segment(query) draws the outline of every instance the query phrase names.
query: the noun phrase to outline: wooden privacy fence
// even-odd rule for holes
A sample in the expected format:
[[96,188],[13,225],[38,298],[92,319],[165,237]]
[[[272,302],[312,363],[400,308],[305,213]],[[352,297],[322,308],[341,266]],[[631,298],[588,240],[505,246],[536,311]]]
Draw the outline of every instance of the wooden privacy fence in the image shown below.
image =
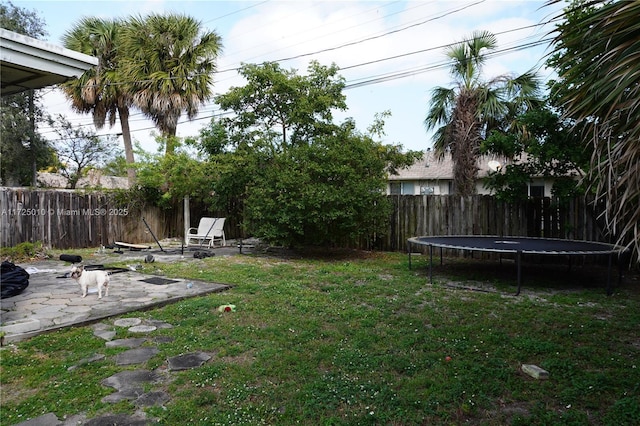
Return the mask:
[[144,217],[154,235],[169,235],[176,226],[176,218],[171,212],[155,207],[132,208],[125,204],[119,203],[113,195],[99,192],[84,193],[71,190],[38,190],[7,188],[1,188],[0,193],[0,242],[3,247],[14,246],[23,242],[42,242],[45,246],[62,249],[92,247],[111,244],[116,241],[123,241],[133,243],[145,243],[154,240],[142,219]]
[[[95,247],[112,244],[116,241],[150,244],[155,245],[154,236],[160,240],[169,237],[182,238],[184,234],[184,208],[182,202],[171,208],[165,209],[154,206],[132,207],[131,203],[119,200],[114,193],[90,192],[71,190],[33,190],[29,188],[0,188],[0,247],[11,247],[23,242],[41,242],[48,247],[60,249]],[[200,216],[209,216],[220,217],[220,213],[212,213],[194,203],[191,210],[191,226],[197,226]],[[238,233],[237,220],[230,218],[225,224],[225,232],[228,238],[236,238]]]
[[484,235],[541,237],[608,242],[598,228],[590,203],[581,197],[565,201],[561,204],[549,198],[532,198],[521,203],[511,204],[497,200],[494,196],[480,195],[464,197],[449,195],[431,195],[427,196],[390,196],[393,206],[389,233],[378,241],[376,245],[390,251],[405,251],[407,239],[417,236],[452,235]]
[[[181,238],[184,233],[182,202],[170,209],[163,209],[153,206],[132,208],[117,199],[112,193],[82,192],[70,190],[34,190],[22,188],[1,188],[0,193],[0,245],[10,247],[26,241],[40,241],[46,246],[60,249],[94,247],[120,241],[132,243],[154,243],[152,233],[159,239],[170,237]],[[519,204],[510,204],[499,201],[491,196],[473,196],[467,197],[434,195],[424,196],[395,196],[389,196],[393,206],[388,231],[371,241],[352,244],[357,248],[391,251],[405,251],[407,238],[428,235],[483,235],[549,237],[608,242],[598,229],[590,204],[582,198],[572,199],[561,205],[548,198],[531,199]],[[228,239],[238,238],[241,232],[238,218],[229,217],[224,229]],[[191,205],[191,226],[196,226],[201,216],[222,217],[224,213],[210,213],[201,207],[195,208]],[[143,217],[152,231],[143,222]]]

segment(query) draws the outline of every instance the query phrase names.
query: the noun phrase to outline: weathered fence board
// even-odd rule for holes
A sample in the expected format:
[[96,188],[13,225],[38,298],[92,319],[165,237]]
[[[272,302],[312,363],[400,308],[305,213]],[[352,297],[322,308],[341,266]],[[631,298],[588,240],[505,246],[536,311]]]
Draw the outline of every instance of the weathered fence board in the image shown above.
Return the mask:
[[[26,188],[1,188],[0,193],[0,245],[13,246],[26,241],[40,241],[47,246],[60,249],[101,246],[120,241],[132,243],[154,243],[153,238],[182,237],[184,233],[182,202],[170,209],[154,207],[133,208],[119,204],[114,196],[108,193],[61,190],[33,190]],[[423,196],[394,196],[389,196],[393,207],[387,232],[349,244],[358,248],[398,251],[405,251],[407,238],[418,236],[441,235],[485,235],[565,238],[608,242],[599,229],[590,204],[582,198],[576,198],[560,205],[548,198],[534,198],[518,204],[509,204],[484,195],[466,197],[433,195]],[[190,208],[191,226],[196,226],[201,216],[226,217],[225,232],[229,239],[243,237],[239,218],[230,217],[222,212],[209,212],[205,207],[191,203]],[[143,221],[143,217],[151,230],[152,236]]]
[[[155,244],[153,236],[159,239],[170,237],[181,238],[184,234],[184,217],[182,203],[172,208],[164,209],[155,206],[133,207],[118,201],[112,193],[88,192],[69,190],[33,190],[29,188],[0,188],[0,246],[11,247],[23,242],[42,242],[45,246],[62,249],[89,247],[113,244],[116,240],[131,243],[148,243]],[[191,207],[192,226],[196,226],[201,216],[225,216],[219,212],[209,212],[205,208],[194,203]],[[238,219],[229,217],[225,225],[225,232],[228,238],[236,238],[239,234]]]
[[152,231],[160,235],[167,235],[172,227],[172,221],[167,220],[168,213],[156,207],[147,207],[135,210],[118,204],[111,195],[97,192],[87,193],[62,190],[39,190],[4,188],[0,191],[0,245],[5,246],[13,246],[26,241],[39,241],[50,247],[63,249],[68,248],[95,247],[121,241],[135,243],[153,241],[141,218],[146,218]]
[[476,235],[521,236],[587,240],[608,242],[596,223],[590,204],[582,198],[576,198],[560,205],[550,198],[533,198],[521,203],[511,204],[500,201],[491,196],[481,195],[467,197],[434,195],[422,196],[395,196],[390,196],[393,206],[390,222],[390,230],[379,246],[386,250],[404,250],[408,238],[416,236],[445,235]]

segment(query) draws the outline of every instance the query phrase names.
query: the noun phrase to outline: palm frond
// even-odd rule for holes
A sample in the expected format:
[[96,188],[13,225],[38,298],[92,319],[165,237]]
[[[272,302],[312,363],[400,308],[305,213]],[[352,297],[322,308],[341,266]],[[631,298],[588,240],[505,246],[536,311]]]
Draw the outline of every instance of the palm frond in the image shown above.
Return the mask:
[[424,121],[426,130],[437,129],[434,138],[436,152],[442,154],[447,148],[451,150],[454,164],[455,193],[466,195],[475,192],[476,160],[481,142],[489,129],[496,127],[510,127],[504,124],[514,120],[516,114],[529,108],[539,101],[539,80],[532,71],[516,78],[505,75],[499,76],[487,81],[481,81],[482,66],[487,58],[487,51],[495,48],[497,44],[496,36],[487,31],[475,31],[470,38],[449,47],[445,52],[451,61],[450,71],[455,81],[453,87],[448,89],[439,87],[432,91],[430,108]]
[[424,124],[426,129],[429,130],[433,129],[446,123],[449,119],[455,100],[456,90],[454,89],[441,87],[437,87],[432,90],[431,97],[431,106],[425,119]]
[[583,12],[568,25],[559,26],[554,39],[554,46],[562,72],[561,77],[569,90],[564,91],[563,101],[567,116],[584,123],[594,148],[591,164],[590,178],[599,200],[605,203],[604,219],[611,234],[615,236],[618,243],[634,247],[636,259],[640,262],[640,175],[638,171],[640,160],[640,22],[640,2],[594,2],[576,6]]

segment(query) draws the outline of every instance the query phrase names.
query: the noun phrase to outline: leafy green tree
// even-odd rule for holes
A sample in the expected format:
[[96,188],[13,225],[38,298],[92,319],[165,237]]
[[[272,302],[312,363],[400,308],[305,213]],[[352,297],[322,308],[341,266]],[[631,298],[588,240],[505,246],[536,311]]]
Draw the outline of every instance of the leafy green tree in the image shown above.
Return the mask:
[[434,136],[434,148],[439,155],[443,155],[447,149],[451,150],[454,167],[454,189],[457,194],[469,195],[475,192],[475,183],[477,176],[477,159],[482,140],[495,128],[510,129],[515,117],[539,103],[539,84],[534,72],[527,72],[519,76],[502,75],[488,80],[482,79],[482,66],[487,58],[487,52],[497,47],[497,39],[492,33],[484,31],[473,32],[472,37],[449,47],[446,51],[446,55],[452,62],[450,71],[454,81],[454,87],[436,87],[432,92],[431,104],[424,122],[427,130],[437,129]]
[[256,137],[233,141],[224,125],[214,118],[208,127],[202,129],[195,145],[200,150],[200,154],[206,159],[209,181],[213,183],[213,187],[208,194],[203,194],[202,201],[214,210],[225,211],[227,215],[236,218],[241,222],[245,211],[245,201],[248,195],[248,189],[254,177],[261,168],[268,167],[269,161],[273,154],[270,144]]
[[187,16],[175,14],[152,14],[145,17],[131,17],[123,27],[119,47],[122,51],[121,64],[125,81],[133,83],[133,102],[139,108],[152,120],[166,139],[166,155],[173,153],[175,147],[173,143],[179,119],[184,112],[190,120],[196,116],[201,105],[212,97],[213,74],[216,70],[216,60],[221,48],[221,39],[214,31],[202,31],[202,25],[195,19]]
[[510,201],[518,201],[527,198],[527,183],[534,177],[542,177],[553,178],[554,184],[552,191],[554,196],[562,198],[570,197],[585,192],[580,183],[583,172],[588,169],[589,159],[581,139],[570,122],[562,119],[548,107],[528,111],[516,119],[514,123],[519,132],[508,132],[493,130],[487,139],[482,142],[480,152],[496,154],[508,159],[509,163],[502,170],[489,174],[485,181],[485,186],[493,190],[498,198]]
[[640,15],[640,2],[605,1],[601,2],[573,2],[563,13],[564,20],[557,26],[553,43],[553,63],[557,68],[559,75],[555,95],[563,107],[563,114],[584,125],[584,139],[589,140],[593,151],[589,176],[599,200],[605,205],[604,217],[608,229],[619,243],[634,248],[636,261],[640,262],[640,141],[640,27],[637,20]]
[[97,57],[99,62],[98,66],[85,72],[79,77],[63,84],[62,89],[70,101],[74,110],[81,113],[91,113],[97,129],[103,128],[107,120],[112,127],[118,117],[121,125],[126,161],[128,165],[127,174],[130,186],[135,183],[135,160],[129,123],[130,109],[133,103],[130,85],[124,84],[120,63],[119,48],[119,40],[123,22],[119,20],[106,20],[98,18],[83,18],[63,35],[64,47]]
[[104,164],[103,171],[105,175],[114,176],[127,176],[128,169],[128,165],[122,151],[118,150],[112,155],[111,155],[109,160]]
[[242,87],[235,87],[216,99],[223,109],[233,111],[233,117],[213,122],[209,129],[201,134],[201,149],[209,153],[216,172],[215,189],[216,201],[241,210],[244,228],[251,234],[272,243],[288,245],[336,245],[384,231],[388,215],[388,202],[384,191],[388,174],[413,162],[419,153],[402,154],[400,146],[385,146],[373,139],[383,131],[383,116],[378,116],[368,135],[358,132],[352,120],[336,126],[333,122],[332,111],[346,108],[343,95],[344,79],[338,75],[336,66],[326,67],[311,61],[306,75],[300,76],[293,70],[284,70],[278,64],[246,65],[240,70],[248,83]]
[[[40,169],[50,165],[54,160],[53,152],[50,145],[42,136],[38,134],[35,127],[43,115],[39,100],[38,91],[30,91],[22,93],[3,97],[0,101],[0,173],[0,182],[4,185],[30,185],[35,183],[35,173]],[[35,38],[41,38],[46,36],[45,25],[36,12],[15,6],[10,2],[1,2],[0,7],[0,27],[15,32]]]
[[26,35],[33,38],[40,39],[47,36],[45,28],[45,23],[39,15],[37,11],[31,11],[25,8],[16,6],[10,1],[6,2],[4,1],[0,3],[0,28]]
[[270,242],[289,246],[304,245],[337,246],[359,238],[370,238],[376,233],[383,233],[388,224],[390,204],[384,192],[389,168],[405,166],[413,160],[401,154],[398,147],[386,146],[356,131],[354,123],[348,121],[342,125],[334,127],[334,132],[317,136],[311,144],[297,144],[273,156],[266,167],[259,168],[250,183],[246,202],[248,227],[253,234]]
[[34,184],[37,171],[55,163],[54,151],[48,141],[35,131],[35,124],[43,114],[36,101],[37,96],[32,90],[31,93],[14,95],[2,97],[0,111],[2,118],[0,122],[0,180],[3,185],[14,186],[26,186]]
[[[181,147],[181,141],[175,139],[176,148],[171,154],[140,152],[139,155],[137,183],[140,194],[147,201],[163,207],[169,207],[182,200],[186,195],[196,199],[206,199],[213,189],[212,185],[213,175],[209,162],[204,161],[185,149]],[[159,141],[161,145],[167,141]]]
[[[326,67],[311,61],[306,77],[298,75],[295,70],[285,70],[275,63],[253,64],[244,65],[240,72],[247,82],[245,86],[232,88],[226,93],[216,97],[216,102],[225,110],[233,112],[233,116],[212,121],[211,125],[202,131],[200,137],[200,148],[212,165],[215,187],[215,196],[210,199],[214,208],[221,209],[240,218],[245,217],[245,204],[255,176],[273,165],[274,159],[278,153],[300,143],[308,144],[316,137],[334,128],[332,121],[332,109],[346,109],[345,98],[341,92],[345,82],[337,73],[337,66]],[[246,220],[244,228],[250,228]]]
[[337,74],[338,68],[334,65],[326,67],[313,60],[308,67],[306,76],[297,75],[296,70],[283,70],[279,64],[268,62],[260,65],[250,64],[243,65],[240,72],[247,82],[244,86],[231,88],[227,93],[217,96],[216,101],[222,109],[234,112],[234,118],[223,119],[223,125],[228,129],[232,139],[237,138],[243,139],[259,137],[263,140],[272,140],[275,146],[284,147],[300,142],[309,142],[314,137],[332,127],[332,110],[346,110],[345,96],[341,93],[344,86],[344,79]]

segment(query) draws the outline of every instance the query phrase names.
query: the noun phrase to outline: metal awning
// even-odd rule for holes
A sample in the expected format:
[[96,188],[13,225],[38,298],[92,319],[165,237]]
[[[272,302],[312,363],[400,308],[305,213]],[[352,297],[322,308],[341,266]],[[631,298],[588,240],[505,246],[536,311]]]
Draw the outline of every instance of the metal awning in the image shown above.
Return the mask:
[[98,59],[92,56],[87,55],[46,42],[0,28],[0,83],[2,96],[14,94],[31,89],[37,89],[61,83],[73,78],[78,77],[87,70],[98,65]]

